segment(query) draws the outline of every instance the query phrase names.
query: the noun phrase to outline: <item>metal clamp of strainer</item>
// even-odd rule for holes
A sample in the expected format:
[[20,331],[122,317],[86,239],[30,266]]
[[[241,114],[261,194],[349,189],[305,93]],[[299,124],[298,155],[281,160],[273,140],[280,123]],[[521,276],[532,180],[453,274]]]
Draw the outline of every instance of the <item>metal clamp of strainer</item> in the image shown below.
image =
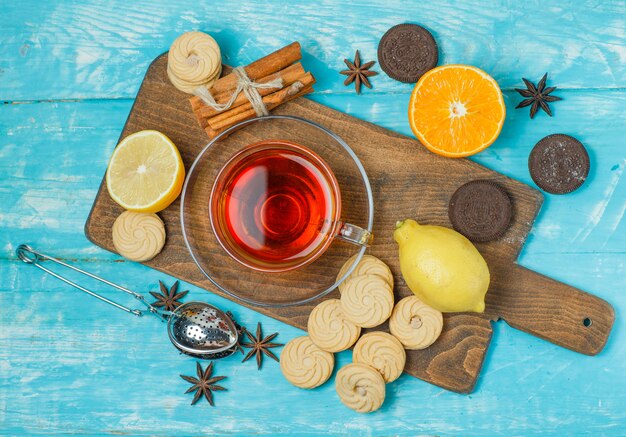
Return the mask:
[[[171,341],[178,350],[186,354],[205,359],[214,359],[229,356],[237,350],[238,332],[236,325],[230,316],[212,305],[202,302],[189,302],[180,306],[173,311],[164,311],[146,302],[144,296],[119,285],[40,252],[25,244],[20,244],[16,250],[16,254],[19,259],[26,263],[37,267],[47,273],[76,288],[106,303],[136,316],[142,316],[147,313],[156,315],[162,322],[167,322],[168,334]],[[111,300],[76,283],[42,265],[41,261],[50,261],[97,280],[132,296],[143,305],[146,309],[132,309]]]

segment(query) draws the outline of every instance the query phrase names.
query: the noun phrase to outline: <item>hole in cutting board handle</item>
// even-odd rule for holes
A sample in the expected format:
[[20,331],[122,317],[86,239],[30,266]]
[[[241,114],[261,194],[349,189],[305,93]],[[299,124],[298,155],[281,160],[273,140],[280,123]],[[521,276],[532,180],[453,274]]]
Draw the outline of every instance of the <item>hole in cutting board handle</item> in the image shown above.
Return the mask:
[[593,322],[590,318],[586,317],[587,318],[584,318],[582,322],[583,326],[588,327],[590,327],[591,326]]

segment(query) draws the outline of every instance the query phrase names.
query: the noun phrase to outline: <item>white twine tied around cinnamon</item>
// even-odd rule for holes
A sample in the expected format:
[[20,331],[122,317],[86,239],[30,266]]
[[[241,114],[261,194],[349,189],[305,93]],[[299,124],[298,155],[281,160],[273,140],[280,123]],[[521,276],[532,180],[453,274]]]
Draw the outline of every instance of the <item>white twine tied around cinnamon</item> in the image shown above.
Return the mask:
[[279,77],[271,81],[263,83],[258,83],[251,80],[248,76],[244,68],[242,66],[234,68],[233,72],[238,78],[236,88],[227,102],[223,104],[218,104],[206,87],[201,86],[196,89],[194,94],[197,96],[206,104],[217,111],[221,112],[228,109],[232,106],[240,92],[243,92],[246,97],[250,102],[258,117],[269,115],[269,112],[258,90],[261,89],[280,89],[283,85],[283,80]]

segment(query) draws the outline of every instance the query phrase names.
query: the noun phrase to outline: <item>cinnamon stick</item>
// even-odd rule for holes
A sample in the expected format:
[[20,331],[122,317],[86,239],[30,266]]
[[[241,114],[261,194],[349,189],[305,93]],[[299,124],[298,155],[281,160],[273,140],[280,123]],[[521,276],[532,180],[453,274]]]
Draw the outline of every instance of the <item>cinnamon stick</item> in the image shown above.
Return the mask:
[[[303,89],[310,87],[316,82],[311,73],[307,73],[299,80],[290,85],[264,97],[262,100],[268,110],[282,103],[287,98],[297,93]],[[245,117],[251,113],[257,115],[251,103],[247,103],[223,112],[215,117],[206,119],[209,125],[213,129],[218,130],[236,123],[240,118]]]
[[[283,80],[283,87],[287,87],[303,77],[305,73],[301,63],[299,62],[277,72],[264,77],[255,82],[260,83],[267,83],[279,77]],[[201,117],[210,118],[226,111],[221,112],[202,103],[199,107],[193,109],[197,117]],[[240,93],[230,108],[235,108],[250,102],[244,94]],[[228,92],[213,96],[217,104],[225,104],[231,97],[231,93]],[[257,90],[262,97],[277,91],[277,89],[262,88]]]
[[[301,48],[299,42],[294,42],[254,62],[243,68],[251,80],[255,81],[261,78],[277,72],[287,67],[297,61],[301,60]],[[235,75],[231,73],[217,80],[213,85],[209,91],[215,96],[225,92],[234,90],[236,88],[238,79]],[[193,107],[196,102],[197,97],[192,97],[190,100]]]
[[[265,103],[268,110],[271,110],[282,104],[309,93],[313,91],[312,86],[305,87],[297,92],[293,92],[289,93],[288,90],[293,90],[293,85],[264,98]],[[211,139],[218,135],[228,128],[237,123],[256,117],[256,113],[253,109],[238,114],[231,118],[219,124],[225,126],[218,129],[209,126],[204,130]],[[269,97],[273,95],[272,101],[265,101],[265,99]],[[280,92],[280,96],[273,96],[279,94]]]
[[[279,90],[269,90],[270,94],[262,97],[264,104],[266,104],[281,98],[280,92],[288,88],[297,82],[301,83],[285,93],[293,92],[297,92],[301,89],[311,86],[315,83],[315,80],[311,73],[307,73],[288,84],[283,88]],[[208,124],[215,129],[222,127],[221,123],[236,116],[236,115],[253,109],[252,105],[246,98],[246,103],[240,105],[224,111],[212,117],[207,117]],[[196,112],[196,116],[202,115],[203,108]]]
[[[281,104],[313,91],[312,86],[315,82],[315,78],[310,73],[306,73],[299,61],[301,57],[301,51],[299,42],[294,42],[244,67],[246,73],[251,80],[260,83],[266,83],[279,77],[282,79],[283,85],[281,89],[257,89],[267,109],[271,110]],[[195,96],[189,99],[193,112],[202,128],[206,131],[209,137],[213,138],[234,124],[256,117],[257,115],[252,105],[243,93],[237,96],[228,110],[218,111],[205,104],[199,97]],[[231,73],[219,79],[209,91],[218,104],[224,104],[230,100],[238,82],[238,76]]]
[[[287,76],[298,76],[303,75],[305,71],[300,62],[296,62],[296,63],[289,66],[278,71],[263,77],[255,81],[259,83],[265,83],[275,79],[275,78]],[[229,90],[220,93],[215,96],[216,101],[222,100],[227,101],[232,94],[231,90]]]

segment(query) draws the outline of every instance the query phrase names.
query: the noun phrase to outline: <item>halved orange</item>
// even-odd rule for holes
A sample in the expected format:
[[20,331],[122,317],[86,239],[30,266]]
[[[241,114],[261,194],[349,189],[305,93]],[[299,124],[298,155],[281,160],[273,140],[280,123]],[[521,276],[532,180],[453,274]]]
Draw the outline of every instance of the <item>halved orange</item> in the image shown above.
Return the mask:
[[411,129],[420,142],[435,154],[456,158],[469,156],[484,150],[496,140],[503,126],[506,112],[502,93],[496,81],[485,72],[475,67],[466,65],[445,65],[430,70],[421,77],[415,86],[410,99],[408,112]]

